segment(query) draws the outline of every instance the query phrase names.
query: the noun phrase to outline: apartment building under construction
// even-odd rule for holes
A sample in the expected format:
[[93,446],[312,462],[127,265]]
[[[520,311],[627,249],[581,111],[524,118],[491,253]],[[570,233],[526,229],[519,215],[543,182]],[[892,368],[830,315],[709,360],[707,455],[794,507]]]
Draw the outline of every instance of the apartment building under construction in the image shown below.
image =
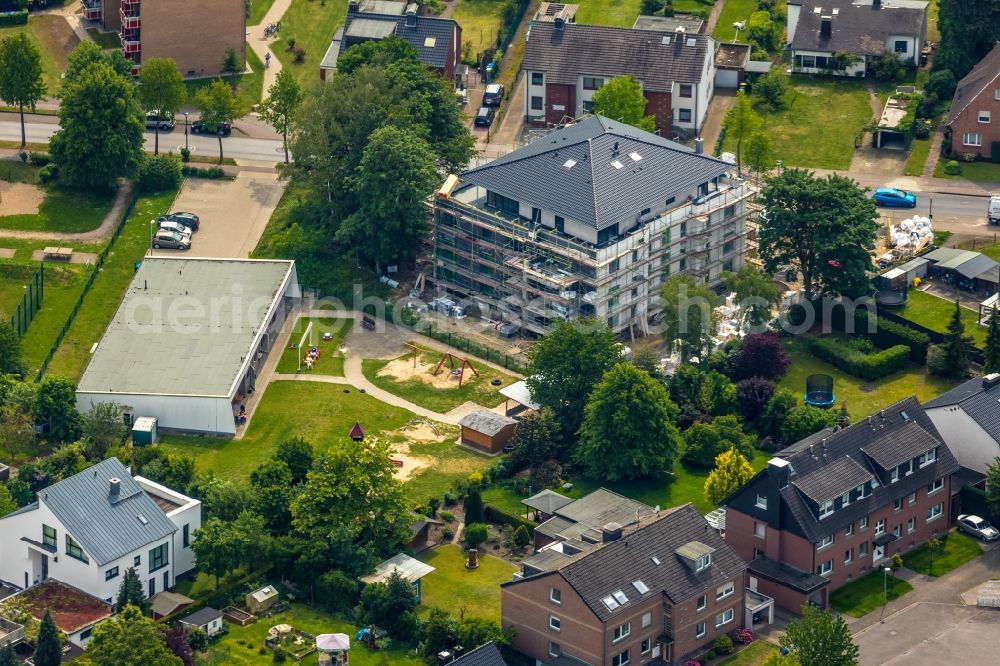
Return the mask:
[[543,335],[558,321],[587,316],[605,320],[616,334],[634,336],[648,334],[660,311],[658,291],[661,284],[671,274],[686,273],[713,286],[720,285],[722,272],[738,270],[744,261],[751,186],[732,174],[733,166],[650,133],[600,116],[590,116],[487,164],[449,177],[432,201],[433,223],[426,250],[433,268],[428,277],[440,291],[478,307],[482,316],[519,325],[525,333]]

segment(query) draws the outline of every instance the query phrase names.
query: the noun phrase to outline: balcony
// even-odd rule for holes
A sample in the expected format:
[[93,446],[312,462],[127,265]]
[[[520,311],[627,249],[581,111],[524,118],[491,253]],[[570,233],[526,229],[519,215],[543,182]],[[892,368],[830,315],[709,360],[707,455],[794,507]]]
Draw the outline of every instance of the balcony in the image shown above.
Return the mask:
[[131,15],[138,15],[141,3],[140,0],[122,0],[121,5],[122,9]]
[[138,12],[132,13],[127,12],[124,5],[119,10],[122,30],[129,31],[138,30],[141,26],[141,19]]
[[102,9],[99,0],[85,0],[83,4],[84,6],[84,11],[83,16],[85,20],[92,21],[100,21],[102,18]]
[[141,42],[137,40],[131,40],[123,35],[122,38],[122,48],[126,56],[133,56],[138,55],[141,51]]

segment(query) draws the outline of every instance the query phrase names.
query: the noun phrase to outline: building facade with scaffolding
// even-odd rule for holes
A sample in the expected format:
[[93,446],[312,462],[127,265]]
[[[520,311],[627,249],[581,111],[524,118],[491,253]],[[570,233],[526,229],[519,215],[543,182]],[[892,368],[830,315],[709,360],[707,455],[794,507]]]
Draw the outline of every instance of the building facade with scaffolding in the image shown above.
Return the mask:
[[733,166],[648,132],[598,116],[593,116],[558,130],[492,162],[448,177],[431,202],[433,224],[425,247],[429,279],[438,291],[476,306],[483,317],[520,326],[524,334],[545,335],[559,321],[590,316],[606,322],[617,335],[632,337],[649,334],[660,312],[658,288],[669,275],[685,273],[716,288],[723,272],[740,270],[747,248],[747,224],[753,187],[731,174]]

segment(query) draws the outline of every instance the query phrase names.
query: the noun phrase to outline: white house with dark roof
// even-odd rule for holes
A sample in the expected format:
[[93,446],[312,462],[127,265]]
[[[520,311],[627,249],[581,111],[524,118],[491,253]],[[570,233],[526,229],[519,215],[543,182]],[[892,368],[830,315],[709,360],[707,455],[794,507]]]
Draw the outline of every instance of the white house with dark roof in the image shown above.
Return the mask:
[[982,485],[988,468],[1000,455],[1000,374],[993,373],[980,378],[973,378],[923,404],[927,414],[958,461],[960,468],[956,475],[960,484]]
[[37,501],[0,519],[0,580],[17,587],[27,588],[53,577],[100,599],[111,601],[116,595],[125,571],[134,567],[148,596],[174,586],[176,577],[194,568],[195,560],[191,546],[194,532],[201,527],[201,503],[140,476],[134,477],[117,458],[110,458],[40,491]]

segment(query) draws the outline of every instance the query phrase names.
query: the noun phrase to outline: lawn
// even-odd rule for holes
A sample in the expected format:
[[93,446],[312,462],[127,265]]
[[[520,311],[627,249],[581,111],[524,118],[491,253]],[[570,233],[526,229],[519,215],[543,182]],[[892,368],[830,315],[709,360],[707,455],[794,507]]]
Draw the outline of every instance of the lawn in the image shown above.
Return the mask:
[[[901,316],[932,330],[943,333],[947,332],[947,326],[954,312],[955,302],[922,291],[910,290],[908,303],[900,309],[894,311]],[[987,329],[978,325],[978,312],[962,306],[961,314],[966,334],[972,336],[975,344],[980,348],[984,347]]]
[[[457,0],[457,4],[453,17],[462,28],[463,43],[469,43],[472,54],[476,55],[484,51],[487,47],[496,45],[498,31],[502,29],[501,13],[502,4],[491,0]],[[581,14],[587,5],[581,5]],[[636,2],[636,0],[623,0],[627,2]]]
[[960,175],[952,175],[946,174],[944,170],[945,166],[949,160],[943,156],[939,161],[932,176],[938,178],[956,180],[964,180],[983,183],[993,183],[1000,182],[1000,164],[984,161],[979,161],[968,163],[958,160],[961,170]]
[[456,444],[458,433],[456,429],[453,437],[448,437],[443,442],[410,443],[410,455],[429,459],[432,464],[418,471],[405,485],[405,491],[414,503],[424,503],[431,497],[442,497],[444,493],[452,489],[456,482],[467,478],[472,472],[481,472],[494,462],[493,458]]
[[736,654],[720,662],[718,666],[763,666],[770,657],[778,653],[778,649],[774,645],[762,640],[757,640]]
[[[0,217],[0,228],[18,230],[78,233],[92,231],[101,225],[112,205],[115,193],[111,192],[72,190],[65,188],[57,182],[39,187],[46,193],[37,213],[6,216]],[[0,168],[0,179],[8,180],[4,172],[9,173],[18,182],[24,182],[38,185],[37,169],[28,165],[18,165],[26,169],[17,169],[14,162],[5,162]]]
[[79,40],[63,17],[53,14],[42,15],[32,14],[27,25],[0,28],[0,41],[7,37],[20,33],[26,33],[41,53],[42,59],[43,78],[46,85],[46,96],[53,97],[58,93],[61,81],[60,74],[67,67],[68,56]]
[[[260,103],[263,93],[264,66],[248,43],[246,50],[247,64],[252,72],[236,75],[236,93],[244,113],[249,113],[254,106]],[[183,108],[196,109],[195,99],[198,91],[210,85],[215,78],[190,79],[184,82],[187,94],[187,100]],[[224,80],[231,85],[233,77],[225,76]],[[183,125],[179,123],[176,129],[183,133]]]
[[[355,666],[424,666],[422,660],[409,654],[405,648],[395,647],[385,650],[370,650],[358,641],[352,640],[358,628],[351,623],[299,603],[290,603],[288,610],[260,620],[246,627],[230,624],[228,633],[212,646],[209,653],[210,663],[222,663],[234,665],[255,665],[272,662],[271,650],[259,651],[264,647],[269,627],[284,623],[290,624],[296,629],[318,635],[324,633],[347,633],[351,638],[350,662]],[[315,666],[318,662],[317,654],[313,653],[297,663],[307,666]]]
[[[882,571],[876,571],[834,590],[830,595],[830,607],[837,611],[858,618],[882,606],[884,598],[890,602],[913,590],[910,584],[891,575],[886,576]],[[886,597],[884,597],[884,587],[886,583],[885,591]]]
[[[467,366],[461,388],[456,379],[450,379],[447,387],[438,388],[417,377],[402,380],[392,376],[378,376],[379,372],[391,363],[402,370],[411,369],[412,351],[392,360],[369,359],[363,361],[363,371],[366,378],[377,386],[418,405],[439,413],[445,413],[469,400],[485,407],[494,407],[504,402],[504,397],[498,392],[501,387],[513,383],[516,379],[512,376],[472,359],[471,363],[480,376],[474,376]],[[417,371],[428,378],[431,371],[441,359],[441,352],[424,350],[417,362]],[[446,360],[437,377],[448,377],[449,364]],[[492,386],[490,381],[498,377],[503,382],[501,386]]]
[[249,0],[249,14],[247,18],[247,26],[255,26],[260,24],[273,4],[275,0]]
[[467,556],[457,545],[448,544],[422,552],[417,558],[437,569],[422,579],[422,611],[437,607],[454,615],[464,614],[500,622],[500,603],[501,595],[500,584],[511,580],[517,569],[515,565],[487,554],[480,554],[478,569],[466,568]]
[[[281,20],[281,26],[279,37],[271,43],[271,50],[285,68],[292,72],[301,84],[312,83],[318,79],[319,64],[327,50],[337,27],[343,24],[347,7],[347,0],[334,0],[325,2],[298,0],[293,2]],[[294,62],[293,52],[286,47],[288,38],[294,38],[297,46],[305,50],[305,60],[301,63]],[[466,34],[468,27],[462,22],[463,38],[470,39]]]
[[16,309],[26,293],[26,286],[30,283],[37,271],[35,266],[0,263],[0,321],[9,322],[11,315]]
[[[353,319],[321,319],[299,318],[293,330],[289,341],[298,344],[309,322],[313,323],[312,336],[320,353],[319,359],[315,362],[311,371],[307,370],[303,362],[301,372],[326,375],[344,376],[344,359],[340,347],[344,337],[353,324]],[[296,375],[300,350],[288,348],[284,350],[277,366],[277,373]],[[333,336],[331,340],[323,340],[323,335],[328,332]],[[307,340],[303,347],[306,352],[311,343]]]
[[[757,0],[726,0],[722,9],[712,36],[721,41],[735,41],[737,32],[732,23],[737,22],[747,22],[751,14],[758,10]],[[747,34],[744,30],[744,41]]]
[[[100,340],[134,274],[134,263],[142,259],[149,246],[150,221],[168,212],[177,193],[170,192],[140,196],[124,226],[123,230],[102,268],[84,302],[46,371],[50,375],[60,375],[76,380],[82,375],[88,361],[91,347]],[[60,317],[49,323],[45,345],[37,362],[41,361],[64,323],[76,296],[60,313]]]
[[[758,108],[764,123],[764,129],[771,139],[776,157],[787,166],[848,170],[854,151],[855,137],[872,115],[867,92],[859,81],[816,78],[803,75],[797,75],[791,79],[784,108],[777,111]],[[736,144],[733,136],[727,136],[723,150],[735,153]]]
[[104,49],[112,50],[121,48],[121,40],[118,32],[105,32],[89,26],[86,30],[91,39]]
[[788,372],[778,383],[778,387],[787,389],[798,395],[804,394],[806,379],[809,375],[819,373],[831,375],[834,379],[834,391],[838,405],[846,403],[852,420],[856,421],[904,398],[914,395],[921,401],[926,401],[954,387],[953,381],[929,375],[923,366],[910,364],[907,369],[871,383],[846,373],[812,356],[808,351],[804,340],[793,339],[785,341],[785,347],[791,361]]
[[912,142],[904,173],[908,176],[920,177],[922,173],[930,152],[931,146],[931,138],[925,139],[916,139]]
[[905,567],[922,574],[937,577],[943,575],[981,555],[983,551],[978,541],[967,535],[956,531],[951,531],[939,539],[944,544],[943,549],[932,558],[930,551],[926,543],[903,557]]

